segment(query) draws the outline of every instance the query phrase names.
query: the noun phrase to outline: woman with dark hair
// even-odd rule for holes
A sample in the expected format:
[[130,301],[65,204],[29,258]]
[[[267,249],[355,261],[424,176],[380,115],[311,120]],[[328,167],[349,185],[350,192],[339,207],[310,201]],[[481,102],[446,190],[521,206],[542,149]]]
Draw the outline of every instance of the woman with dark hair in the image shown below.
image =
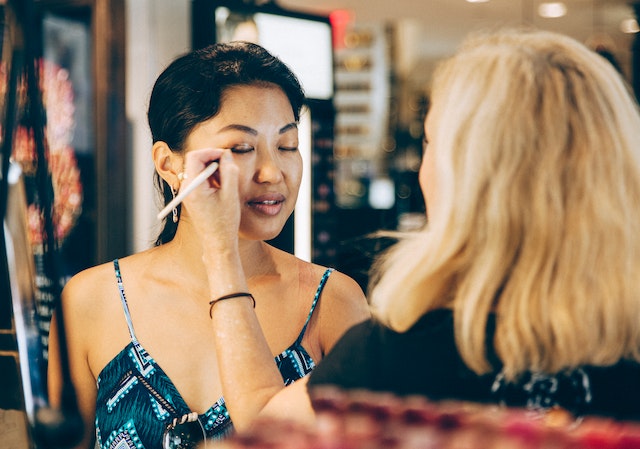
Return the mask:
[[[350,326],[370,316],[364,295],[357,283],[341,273],[299,259],[264,242],[278,236],[295,205],[302,173],[297,126],[305,99],[301,86],[287,66],[258,45],[247,43],[217,44],[182,56],[169,65],[157,79],[149,103],[148,117],[153,139],[152,153],[157,181],[165,206],[211,162],[220,163],[220,169],[169,214],[154,248],[80,272],[66,284],[62,297],[71,371],[86,429],[81,447],[92,447],[95,436],[99,447],[145,448],[168,447],[191,438],[222,438],[232,431],[231,417],[242,411],[227,407],[223,396],[235,396],[257,371],[276,372],[285,386],[307,375]],[[226,331],[213,320],[213,308],[247,302],[264,337],[264,351],[272,355],[267,359],[248,360],[217,342],[216,335]],[[49,384],[53,405],[60,401],[60,362],[56,352],[58,338],[52,330]],[[222,186],[238,207],[221,208],[217,196],[206,193]],[[222,279],[213,275],[220,263],[240,268],[230,277]],[[212,211],[224,220],[202,220]],[[241,331],[232,338],[244,339]]]
[[[266,87],[271,84],[279,87],[289,101],[295,123],[299,121],[301,111],[305,100],[304,93],[296,77],[284,63],[265,52],[260,46],[246,43],[242,45],[219,45],[215,48],[207,48],[190,53],[178,59],[158,77],[150,99],[148,114],[148,119],[154,143],[161,141],[166,143],[170,149],[180,152],[192,130],[196,127],[219,113],[226,90],[233,86],[253,85]],[[157,170],[155,174],[156,185],[164,197],[164,203],[168,204],[176,193],[169,184]],[[159,245],[172,240],[177,228],[178,220],[166,220],[164,227],[155,244]],[[182,207],[176,207],[179,216]]]

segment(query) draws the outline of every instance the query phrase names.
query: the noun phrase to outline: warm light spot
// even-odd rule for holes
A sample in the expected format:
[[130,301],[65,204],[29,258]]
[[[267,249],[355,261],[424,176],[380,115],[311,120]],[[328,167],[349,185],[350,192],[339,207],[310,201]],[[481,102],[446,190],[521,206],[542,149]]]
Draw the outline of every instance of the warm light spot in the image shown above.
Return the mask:
[[565,16],[567,13],[567,9],[566,5],[562,2],[546,2],[540,4],[538,8],[538,13],[540,17],[547,18],[557,18]]
[[628,34],[632,34],[640,32],[640,27],[637,20],[633,18],[629,18],[631,19],[626,19],[621,22],[620,26],[620,30],[624,33]]

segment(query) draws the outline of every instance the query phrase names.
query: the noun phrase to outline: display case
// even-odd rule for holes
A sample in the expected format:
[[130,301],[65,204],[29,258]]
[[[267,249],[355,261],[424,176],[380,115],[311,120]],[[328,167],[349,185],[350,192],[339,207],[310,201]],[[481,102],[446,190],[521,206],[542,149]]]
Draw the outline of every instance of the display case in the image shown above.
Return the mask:
[[313,388],[310,394],[316,417],[312,424],[303,425],[292,421],[268,419],[260,421],[247,431],[241,432],[222,442],[212,444],[215,449],[291,448],[304,449],[334,449],[338,448],[361,449],[408,449],[412,448],[437,449],[628,449],[640,447],[640,425],[636,422],[624,422],[596,416],[576,418],[560,409],[542,410],[538,411],[487,404],[456,401],[434,401],[418,396],[400,397],[388,393],[359,390],[344,391],[329,387]]
[[80,270],[125,252],[128,214],[126,187],[128,157],[126,153],[124,104],[124,0],[8,0],[0,2],[2,63],[1,70],[0,121],[2,157],[0,184],[0,200],[3,225],[1,258],[0,327],[0,438],[4,447],[20,449],[71,445],[67,430],[75,431],[68,417],[78,418],[74,399],[57,411],[50,408],[46,392],[47,347],[51,314],[59,305],[60,294],[66,279]]
[[82,183],[82,200],[81,213],[76,224],[66,237],[63,247],[63,256],[69,275],[82,269],[120,256],[127,251],[127,229],[130,213],[128,189],[129,169],[129,156],[127,152],[125,101],[125,0],[34,0],[39,25],[30,36],[37,41],[42,58],[54,69],[62,70],[69,84],[73,113],[69,115],[67,123],[71,121],[69,145],[73,148]]

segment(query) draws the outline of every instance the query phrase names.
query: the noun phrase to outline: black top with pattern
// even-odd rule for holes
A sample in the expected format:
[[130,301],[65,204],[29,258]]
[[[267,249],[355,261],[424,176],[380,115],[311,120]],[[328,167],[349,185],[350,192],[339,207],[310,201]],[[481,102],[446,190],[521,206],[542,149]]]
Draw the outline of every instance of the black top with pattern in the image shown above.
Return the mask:
[[495,316],[490,316],[487,328],[487,356],[495,371],[480,377],[467,367],[460,356],[455,345],[452,310],[439,309],[428,313],[406,332],[400,333],[393,331],[372,319],[356,325],[349,330],[317,367],[309,378],[309,388],[327,383],[347,389],[363,389],[392,392],[401,395],[420,394],[435,400],[452,399],[542,409],[560,406],[579,416],[588,414],[609,416],[620,419],[640,419],[640,363],[624,360],[607,367],[584,366],[572,371],[552,374],[538,373],[526,373],[515,383],[506,382],[501,373],[501,364],[494,351],[492,343],[495,331]]

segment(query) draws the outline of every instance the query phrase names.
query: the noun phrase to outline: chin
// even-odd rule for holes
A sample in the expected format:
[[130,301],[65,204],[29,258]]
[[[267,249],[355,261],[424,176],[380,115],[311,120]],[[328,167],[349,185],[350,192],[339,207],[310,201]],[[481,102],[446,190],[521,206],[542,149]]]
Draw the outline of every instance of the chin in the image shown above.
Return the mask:
[[276,232],[278,233],[273,233],[262,237],[261,240],[268,241],[276,239],[281,233],[282,232]]
[[242,237],[251,240],[262,240],[266,241],[274,239],[279,236],[285,227],[288,217],[292,214],[286,215],[282,215],[265,219],[240,221],[240,233]]
[[281,234],[283,227],[279,227],[278,229],[270,230],[262,228],[263,229],[254,229],[246,230],[241,232],[241,237],[247,240],[262,241],[267,241],[272,240],[276,238]]

